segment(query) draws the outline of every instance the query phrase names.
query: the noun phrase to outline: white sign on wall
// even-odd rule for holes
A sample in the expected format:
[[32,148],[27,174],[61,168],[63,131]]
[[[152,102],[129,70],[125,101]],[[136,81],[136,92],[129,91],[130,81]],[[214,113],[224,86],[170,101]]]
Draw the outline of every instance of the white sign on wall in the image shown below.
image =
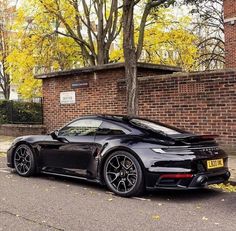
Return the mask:
[[60,92],[60,103],[63,104],[75,104],[76,102],[75,91],[69,91],[67,92]]

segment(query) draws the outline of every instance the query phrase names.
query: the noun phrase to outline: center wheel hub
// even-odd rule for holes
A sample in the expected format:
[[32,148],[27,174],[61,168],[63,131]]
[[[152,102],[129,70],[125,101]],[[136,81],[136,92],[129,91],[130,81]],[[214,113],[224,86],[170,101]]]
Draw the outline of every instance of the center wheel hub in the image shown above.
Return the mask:
[[120,171],[120,176],[123,177],[126,175],[125,171],[123,170]]

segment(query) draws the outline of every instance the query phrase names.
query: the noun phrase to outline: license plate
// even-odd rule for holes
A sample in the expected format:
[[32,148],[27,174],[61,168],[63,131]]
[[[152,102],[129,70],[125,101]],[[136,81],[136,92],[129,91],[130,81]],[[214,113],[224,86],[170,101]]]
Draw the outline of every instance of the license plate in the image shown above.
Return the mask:
[[219,168],[224,166],[223,159],[217,159],[213,160],[208,160],[207,163],[207,167],[208,169]]

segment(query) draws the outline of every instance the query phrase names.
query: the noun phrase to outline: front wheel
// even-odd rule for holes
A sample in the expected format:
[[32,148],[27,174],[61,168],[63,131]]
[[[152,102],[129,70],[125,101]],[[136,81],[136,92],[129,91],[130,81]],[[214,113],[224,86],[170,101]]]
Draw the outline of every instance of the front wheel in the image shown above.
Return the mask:
[[118,195],[125,197],[135,196],[142,193],[144,187],[144,183],[142,169],[138,161],[134,156],[127,152],[123,151],[117,151],[110,155],[107,159],[104,166],[104,177],[106,184],[111,191]]
[[14,164],[16,171],[20,176],[24,176],[26,177],[34,175],[35,171],[35,161],[34,157],[33,152],[29,146],[25,144],[21,144],[15,149],[14,156]]

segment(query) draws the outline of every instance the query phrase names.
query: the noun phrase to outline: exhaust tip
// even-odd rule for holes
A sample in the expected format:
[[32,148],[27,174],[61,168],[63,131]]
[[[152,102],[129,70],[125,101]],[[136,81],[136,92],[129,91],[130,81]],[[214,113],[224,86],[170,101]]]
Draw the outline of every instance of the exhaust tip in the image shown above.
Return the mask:
[[203,185],[207,183],[208,178],[205,176],[199,176],[196,182],[200,185]]
[[227,180],[230,178],[231,174],[228,170],[224,175],[224,179]]

